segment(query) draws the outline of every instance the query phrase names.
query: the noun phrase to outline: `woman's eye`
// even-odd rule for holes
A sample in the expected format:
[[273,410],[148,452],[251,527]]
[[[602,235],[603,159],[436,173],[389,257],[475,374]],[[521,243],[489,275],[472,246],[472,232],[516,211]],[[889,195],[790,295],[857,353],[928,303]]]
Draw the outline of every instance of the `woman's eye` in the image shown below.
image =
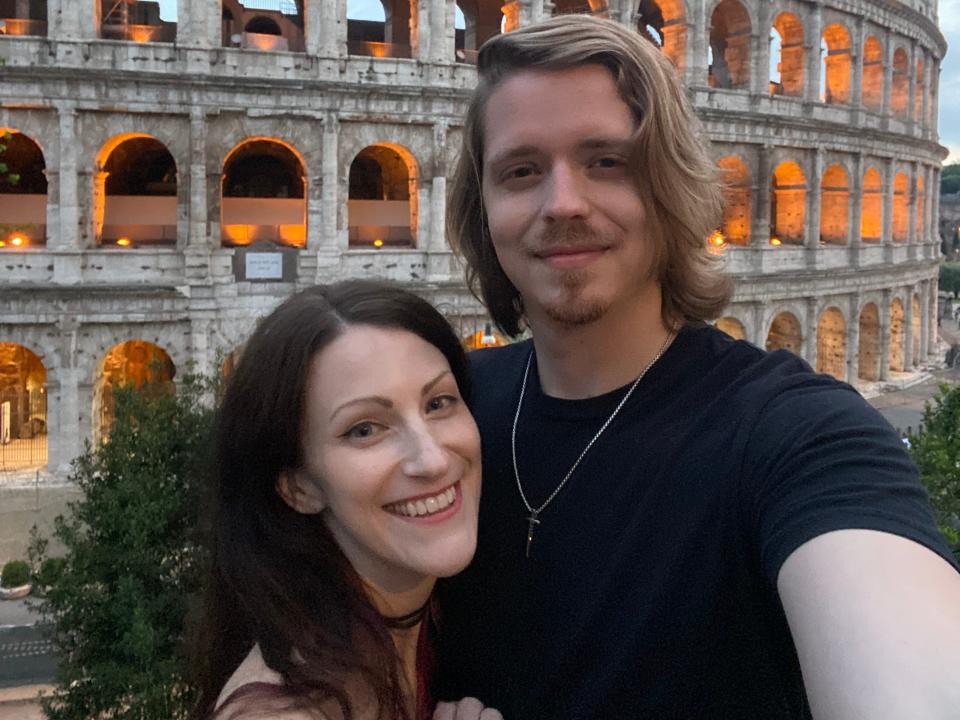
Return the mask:
[[430,400],[427,405],[427,409],[432,412],[445,409],[452,406],[457,402],[457,398],[451,395],[444,395],[442,396],[438,396]]
[[351,427],[345,434],[346,437],[353,439],[365,439],[373,436],[377,431],[377,427],[373,422],[365,421]]

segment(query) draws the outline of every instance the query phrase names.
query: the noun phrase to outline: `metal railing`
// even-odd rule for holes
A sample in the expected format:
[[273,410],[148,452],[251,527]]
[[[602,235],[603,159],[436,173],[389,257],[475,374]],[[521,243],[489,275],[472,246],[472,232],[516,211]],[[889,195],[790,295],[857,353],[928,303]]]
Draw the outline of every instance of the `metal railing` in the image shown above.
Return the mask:
[[45,387],[32,390],[0,390],[0,470],[7,471],[46,467],[48,459],[47,410],[47,397]]

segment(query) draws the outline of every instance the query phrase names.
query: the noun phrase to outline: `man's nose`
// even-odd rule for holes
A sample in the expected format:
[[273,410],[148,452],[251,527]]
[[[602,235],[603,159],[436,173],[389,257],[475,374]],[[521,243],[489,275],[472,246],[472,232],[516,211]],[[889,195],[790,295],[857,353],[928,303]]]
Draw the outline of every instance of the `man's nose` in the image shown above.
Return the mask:
[[406,440],[407,450],[403,466],[403,470],[408,476],[429,479],[433,479],[445,475],[449,468],[449,460],[447,451],[436,435],[436,429],[431,427],[426,422],[419,426],[411,429]]
[[548,219],[557,220],[562,220],[585,217],[588,213],[589,205],[586,195],[585,179],[579,169],[567,163],[556,163],[551,171],[549,180],[546,184],[547,194],[544,203],[544,214]]

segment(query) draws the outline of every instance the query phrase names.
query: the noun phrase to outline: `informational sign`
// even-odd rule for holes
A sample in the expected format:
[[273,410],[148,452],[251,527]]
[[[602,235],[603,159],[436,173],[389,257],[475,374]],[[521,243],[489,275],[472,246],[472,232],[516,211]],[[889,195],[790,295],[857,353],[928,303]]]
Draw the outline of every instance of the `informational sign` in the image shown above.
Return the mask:
[[283,254],[278,252],[252,252],[245,255],[245,275],[247,280],[283,280]]

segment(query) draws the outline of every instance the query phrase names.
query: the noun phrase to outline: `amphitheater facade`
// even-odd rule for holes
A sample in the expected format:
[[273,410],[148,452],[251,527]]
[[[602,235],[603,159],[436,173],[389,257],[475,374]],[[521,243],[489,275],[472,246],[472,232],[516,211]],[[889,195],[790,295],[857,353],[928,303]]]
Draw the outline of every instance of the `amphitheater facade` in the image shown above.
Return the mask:
[[859,385],[889,381],[927,361],[936,350],[938,169],[947,152],[937,142],[937,88],[945,42],[937,27],[937,0],[461,0],[384,0],[383,21],[355,19],[348,0],[179,0],[176,24],[162,19],[157,3],[108,0],[0,0],[0,127],[9,130],[1,160],[20,182],[0,184],[0,427],[1,469],[40,466],[63,470],[87,440],[101,437],[111,422],[113,388],[125,382],[175,382],[190,365],[209,373],[228,366],[256,321],[296,288],[345,277],[378,276],[399,280],[430,298],[455,322],[465,339],[485,339],[485,315],[463,286],[462,274],[444,239],[444,197],[461,141],[461,117],[474,82],[476,49],[489,37],[561,12],[590,12],[614,18],[661,46],[684,78],[727,181],[725,220],[709,242],[739,282],[736,297],[719,326],[760,346],[789,348],[823,371]]

